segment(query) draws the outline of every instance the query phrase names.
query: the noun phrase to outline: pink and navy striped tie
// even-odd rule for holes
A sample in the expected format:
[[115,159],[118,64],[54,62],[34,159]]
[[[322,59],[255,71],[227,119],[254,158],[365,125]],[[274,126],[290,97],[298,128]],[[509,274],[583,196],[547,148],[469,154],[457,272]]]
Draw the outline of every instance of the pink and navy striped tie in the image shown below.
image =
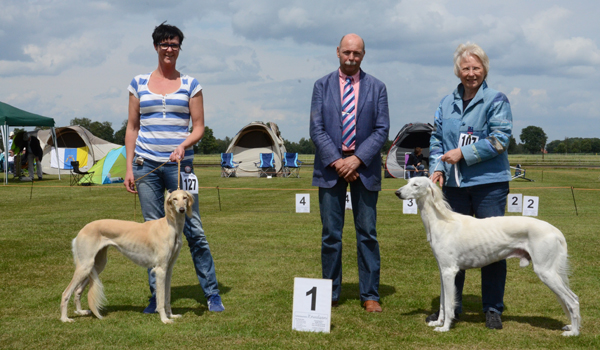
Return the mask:
[[343,126],[342,141],[345,146],[350,148],[354,146],[356,130],[355,115],[355,97],[354,90],[352,84],[352,77],[346,77],[346,83],[344,89],[342,105],[342,118]]

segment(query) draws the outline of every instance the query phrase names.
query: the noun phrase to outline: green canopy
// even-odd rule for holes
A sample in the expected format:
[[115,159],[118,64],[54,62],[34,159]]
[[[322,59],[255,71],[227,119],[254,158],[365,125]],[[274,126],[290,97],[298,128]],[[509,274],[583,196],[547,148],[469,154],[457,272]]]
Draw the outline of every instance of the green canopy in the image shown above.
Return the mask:
[[53,118],[46,117],[25,111],[22,110],[2,102],[0,102],[0,125],[17,126],[44,126],[53,127],[55,126],[55,122]]
[[[56,139],[54,129],[55,123],[54,119],[25,111],[2,102],[0,102],[0,128],[4,144],[4,149],[7,150],[8,148],[9,127],[13,126],[44,126],[51,127],[51,131],[54,138],[52,139]],[[5,170],[4,183],[7,184],[8,180],[8,172]],[[5,161],[4,168],[7,169],[7,159],[5,156],[4,163]],[[59,181],[60,179],[60,171],[59,173]]]

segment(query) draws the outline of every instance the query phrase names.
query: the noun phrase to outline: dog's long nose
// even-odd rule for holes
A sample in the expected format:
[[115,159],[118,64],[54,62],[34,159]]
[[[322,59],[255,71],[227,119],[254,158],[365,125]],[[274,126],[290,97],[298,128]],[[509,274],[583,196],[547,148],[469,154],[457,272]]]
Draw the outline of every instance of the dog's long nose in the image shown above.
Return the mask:
[[398,198],[402,198],[401,196],[401,192],[399,188],[396,192],[395,190],[395,194]]
[[185,207],[181,207],[177,210],[181,213],[185,213]]

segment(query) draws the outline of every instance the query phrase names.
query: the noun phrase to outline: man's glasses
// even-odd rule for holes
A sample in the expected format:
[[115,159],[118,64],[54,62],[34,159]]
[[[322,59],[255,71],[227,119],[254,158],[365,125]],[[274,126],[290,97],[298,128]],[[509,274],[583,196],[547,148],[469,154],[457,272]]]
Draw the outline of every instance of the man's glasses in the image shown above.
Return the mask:
[[168,50],[168,48],[170,48],[174,51],[178,51],[180,48],[180,44],[173,44],[165,43],[161,43],[157,45],[163,50]]

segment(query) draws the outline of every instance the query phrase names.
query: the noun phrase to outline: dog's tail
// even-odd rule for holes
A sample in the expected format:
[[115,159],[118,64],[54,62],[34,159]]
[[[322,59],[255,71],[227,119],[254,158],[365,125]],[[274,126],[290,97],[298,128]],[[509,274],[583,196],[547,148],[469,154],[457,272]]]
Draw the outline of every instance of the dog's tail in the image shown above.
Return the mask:
[[103,319],[99,311],[105,305],[106,301],[104,294],[103,285],[99,278],[98,272],[96,271],[96,267],[93,267],[89,275],[90,279],[90,285],[88,293],[88,305],[91,311],[100,319]]

